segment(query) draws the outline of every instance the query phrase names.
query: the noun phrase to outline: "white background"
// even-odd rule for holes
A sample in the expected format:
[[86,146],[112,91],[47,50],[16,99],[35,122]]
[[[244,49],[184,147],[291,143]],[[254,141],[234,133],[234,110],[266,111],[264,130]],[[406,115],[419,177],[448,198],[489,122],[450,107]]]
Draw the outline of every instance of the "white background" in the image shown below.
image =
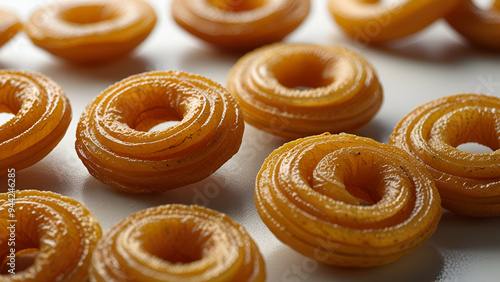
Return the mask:
[[[297,253],[276,239],[259,218],[253,201],[254,181],[261,164],[271,151],[286,141],[246,125],[244,140],[239,153],[213,175],[201,182],[158,195],[130,195],[119,193],[91,177],[78,158],[74,149],[76,123],[85,106],[104,89],[115,82],[130,75],[153,70],[182,70],[206,76],[225,85],[227,73],[239,55],[219,52],[192,37],[175,24],[170,13],[170,1],[150,0],[157,12],[158,22],[152,34],[131,56],[120,61],[97,67],[81,67],[68,64],[55,58],[33,45],[24,34],[19,34],[0,49],[0,68],[36,71],[46,75],[61,85],[70,99],[73,110],[73,120],[64,139],[48,156],[34,166],[18,172],[16,177],[18,189],[33,188],[54,191],[78,200],[88,207],[98,219],[104,231],[128,215],[146,208],[168,203],[201,204],[227,214],[244,226],[257,243],[266,261],[269,281],[493,281],[500,273],[500,218],[467,218],[445,211],[436,233],[420,249],[390,265],[367,269],[344,269],[319,264]],[[342,45],[360,52],[371,61],[378,73],[384,88],[384,104],[377,116],[357,134],[385,142],[398,120],[417,106],[439,97],[456,94],[480,92],[500,96],[500,55],[468,48],[444,22],[439,22],[417,35],[384,47],[366,47],[345,37],[333,21],[326,7],[326,0],[313,0],[312,12],[304,23],[285,40],[289,42],[312,43],[327,45]],[[51,1],[1,0],[0,7],[14,11],[25,21],[33,11]],[[7,181],[2,177],[0,187],[5,192]],[[0,123],[9,117],[5,114],[0,114]]]

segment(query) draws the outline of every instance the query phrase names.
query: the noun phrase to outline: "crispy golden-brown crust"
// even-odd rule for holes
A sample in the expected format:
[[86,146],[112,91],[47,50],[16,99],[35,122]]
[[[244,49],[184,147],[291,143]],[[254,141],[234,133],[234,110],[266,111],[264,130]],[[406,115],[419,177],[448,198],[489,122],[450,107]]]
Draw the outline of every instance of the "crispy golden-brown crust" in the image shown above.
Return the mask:
[[[52,192],[32,190],[15,191],[15,198],[12,198],[13,193],[0,193],[0,255],[3,259],[9,255],[12,247],[16,250],[16,259],[20,261],[24,250],[36,253],[36,258],[31,266],[22,271],[18,269],[14,274],[0,275],[0,281],[46,282],[57,281],[78,282],[88,281],[88,269],[93,251],[101,235],[101,229],[96,219],[82,204],[70,198]],[[7,240],[11,236],[9,228],[14,223],[15,241],[15,246],[9,246]],[[12,218],[10,209],[12,201],[16,201],[12,212],[16,215]]]
[[36,45],[59,57],[75,63],[88,64],[102,63],[122,57],[130,52],[148,36],[156,22],[156,15],[152,7],[146,2],[142,0],[93,0],[89,1],[67,1],[50,5],[35,12],[30,18],[24,28],[26,33]]
[[8,168],[23,169],[36,163],[48,154],[59,142],[64,135],[70,123],[72,114],[69,102],[60,86],[48,78],[40,74],[26,71],[2,70],[0,74],[0,112],[7,112],[15,115],[10,120],[0,126],[0,174],[6,174]]
[[93,255],[90,273],[91,281],[101,281],[105,282],[120,281],[194,281],[198,282],[209,281],[265,281],[265,264],[256,245],[242,226],[232,220],[227,216],[219,212],[198,206],[172,205],[165,205],[141,211],[126,218],[114,226],[100,241]]
[[[209,176],[237,152],[241,143],[244,127],[243,119],[236,101],[232,97],[222,86],[204,77],[183,72],[170,71],[168,72],[152,72],[134,75],[111,86],[89,104],[80,119],[77,130],[76,150],[81,160],[93,176],[121,191],[132,193],[150,193],[159,192],[193,183]],[[159,131],[148,131],[153,126],[165,120],[176,120],[180,122],[173,126]]]
[[[275,44],[254,50],[242,57],[231,70],[227,83],[228,90],[236,97],[243,111],[245,121],[267,132],[289,138],[295,138],[328,132],[336,133],[358,129],[369,121],[378,112],[383,100],[382,88],[372,67],[362,56],[345,48],[302,44]],[[295,87],[309,87],[309,89],[302,90]]]
[[[390,137],[389,143],[405,150],[417,158],[433,176],[442,199],[443,207],[460,214],[471,216],[500,216],[500,149],[500,98],[491,96],[472,94],[463,94],[440,98],[418,107],[407,115],[398,123]],[[495,152],[476,154],[463,151],[456,148],[459,144],[476,142],[490,147]]]
[[192,34],[218,47],[235,51],[243,51],[274,42],[279,41],[299,26],[310,11],[310,0],[255,0],[239,1],[217,0],[173,0],[172,5],[172,13],[175,20],[179,25]]
[[260,216],[264,222],[281,241],[303,254],[321,262],[339,266],[356,267],[366,267],[386,264],[396,260],[421,246],[434,232],[441,216],[440,198],[431,176],[420,163],[408,154],[398,148],[369,139],[347,134],[332,135],[324,134],[296,140],[288,143],[273,152],[265,161],[256,179],[255,201]]

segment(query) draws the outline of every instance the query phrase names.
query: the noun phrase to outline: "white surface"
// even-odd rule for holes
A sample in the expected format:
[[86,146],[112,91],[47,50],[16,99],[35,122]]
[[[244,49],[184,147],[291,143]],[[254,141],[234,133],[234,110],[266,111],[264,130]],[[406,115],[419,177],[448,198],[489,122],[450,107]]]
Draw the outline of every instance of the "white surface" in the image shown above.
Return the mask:
[[[81,67],[70,65],[51,56],[33,45],[22,33],[0,49],[0,68],[36,71],[45,74],[61,85],[72,103],[73,120],[64,139],[47,157],[37,164],[17,173],[16,180],[19,189],[35,188],[54,191],[81,201],[92,211],[99,221],[104,231],[128,215],[148,207],[170,203],[201,204],[226,213],[244,226],[258,244],[267,264],[268,281],[495,281],[500,273],[500,218],[479,219],[462,217],[445,211],[436,233],[417,251],[390,265],[368,269],[344,269],[319,264],[297,253],[276,239],[259,218],[253,200],[254,181],[261,164],[271,151],[286,142],[247,125],[242,146],[238,154],[212,176],[198,183],[158,195],[142,196],[121,194],[91,177],[78,158],[74,149],[76,123],[84,108],[94,97],[111,84],[130,75],[151,70],[182,70],[203,75],[225,84],[228,71],[237,59],[237,55],[218,52],[181,30],[172,20],[169,9],[170,1],[150,0],[156,9],[159,20],[154,31],[132,56],[121,61],[98,67]],[[339,30],[327,11],[325,0],[314,0],[312,12],[304,24],[287,38],[287,42],[314,43],[328,45],[344,45],[361,53],[371,61],[378,73],[385,91],[384,104],[376,118],[357,133],[385,143],[398,120],[417,106],[439,97],[455,94],[477,92],[500,96],[500,55],[486,54],[463,45],[452,30],[443,21],[435,24],[424,32],[388,47],[366,48],[347,39]],[[13,10],[24,20],[35,10],[50,1],[0,0],[0,7]],[[6,190],[7,181],[2,180],[1,191]]]

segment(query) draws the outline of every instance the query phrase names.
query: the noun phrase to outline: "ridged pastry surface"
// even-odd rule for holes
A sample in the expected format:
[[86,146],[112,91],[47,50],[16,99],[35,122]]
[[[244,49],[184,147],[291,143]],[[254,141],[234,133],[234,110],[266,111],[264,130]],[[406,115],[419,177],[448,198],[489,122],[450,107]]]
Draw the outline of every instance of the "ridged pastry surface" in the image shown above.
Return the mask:
[[288,138],[295,138],[318,134],[325,132],[337,133],[357,130],[371,120],[381,107],[383,96],[382,87],[372,66],[364,57],[343,47],[325,46],[305,44],[275,44],[259,48],[243,56],[232,68],[227,78],[227,88],[237,99],[242,109],[246,122],[262,130]]
[[249,0],[243,1],[221,0],[173,0],[172,5],[172,13],[175,20],[179,25],[192,34],[205,41],[220,48],[235,51],[247,51],[263,45],[279,41],[299,26],[309,13],[310,7],[310,0]]
[[275,150],[265,161],[256,179],[255,201],[260,217],[277,238],[295,250],[318,261],[332,265],[348,267],[366,267],[382,265],[392,262],[417,249],[434,233],[441,216],[440,198],[431,176],[420,163],[404,151],[390,145],[379,143],[371,139],[347,134],[332,135],[322,134],[292,141]]
[[[238,151],[242,140],[244,127],[243,118],[237,103],[224,87],[202,76],[175,71],[143,73],[129,77],[111,86],[100,94],[93,102],[89,104],[80,119],[77,130],[76,150],[83,163],[94,177],[120,191],[131,193],[155,193],[186,185],[203,179],[213,173]],[[148,131],[154,126],[165,121],[179,121],[175,125],[161,130]]]
[[[440,98],[420,106],[408,114],[398,123],[390,137],[389,143],[404,149],[422,162],[435,179],[436,185],[441,195],[443,207],[460,214],[471,216],[500,216],[500,101],[498,97],[474,94],[462,94]],[[457,146],[471,142],[479,143],[493,150],[489,153],[472,153],[460,150]]]
[[60,1],[35,11],[26,23],[24,30],[34,44],[57,56],[74,63],[83,64],[96,64],[106,62],[120,58],[129,53],[149,35],[156,23],[156,14],[154,10],[145,0],[93,0],[79,1]]
[[[14,274],[0,275],[0,280],[7,282],[50,282],[54,281],[81,282],[88,281],[88,269],[92,253],[101,235],[100,225],[87,208],[80,203],[70,198],[52,192],[33,190],[15,191],[15,198],[12,197],[13,193],[0,193],[0,258],[6,258],[10,253],[12,247],[16,250],[16,266],[20,266],[21,256],[32,254],[36,255],[32,264],[25,269],[16,269]],[[8,244],[8,239],[13,237],[10,232],[13,223],[14,241],[16,245]],[[11,205],[12,201],[16,202],[14,206]]]
[[59,142],[65,134],[73,116],[70,104],[62,88],[48,77],[34,72],[11,70],[0,70],[0,112],[14,114],[12,118],[0,126],[0,175],[5,175],[9,168],[20,170],[36,163],[48,154]]
[[212,281],[265,281],[265,264],[256,245],[246,232],[244,228],[222,213],[199,206],[189,206],[173,204],[155,207],[144,210],[127,217],[110,229],[99,243],[92,258],[91,281],[111,282],[116,281],[191,281],[195,282]]

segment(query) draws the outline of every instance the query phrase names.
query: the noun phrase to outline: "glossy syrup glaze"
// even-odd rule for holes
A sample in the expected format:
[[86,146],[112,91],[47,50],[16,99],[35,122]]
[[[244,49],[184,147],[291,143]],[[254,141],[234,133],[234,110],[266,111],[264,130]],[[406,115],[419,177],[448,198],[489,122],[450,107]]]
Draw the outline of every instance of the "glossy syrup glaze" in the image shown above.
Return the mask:
[[245,121],[267,132],[289,138],[295,138],[327,132],[335,133],[355,130],[367,123],[378,112],[383,100],[382,88],[375,72],[369,62],[360,55],[343,47],[332,47],[302,44],[275,44],[254,50],[242,57],[230,71],[227,82],[228,89],[237,99],[243,111]]
[[24,29],[34,44],[46,50],[54,55],[75,63],[88,64],[95,64],[113,60],[124,56],[129,53],[149,35],[156,22],[156,14],[152,7],[146,2],[142,0],[92,0],[90,1],[69,1],[53,4],[36,11],[27,22]]
[[247,51],[266,44],[279,41],[299,26],[309,13],[310,5],[310,0],[258,0],[244,1],[222,0],[173,0],[172,5],[172,13],[175,20],[179,25],[192,34],[209,43],[220,48],[236,51]]
[[[92,253],[101,235],[101,229],[98,222],[85,206],[70,198],[52,192],[32,190],[15,191],[15,207],[11,206],[12,194],[8,193],[0,193],[0,258],[5,259],[13,247],[16,251],[16,259],[19,263],[25,256],[34,255],[34,261],[25,269],[16,269],[15,274],[0,275],[0,280],[8,282],[20,281],[27,282],[64,281],[71,282],[88,281],[88,269]],[[9,233],[14,224],[15,246],[8,245],[7,239],[13,237]]]
[[441,216],[440,198],[431,176],[420,163],[408,154],[398,148],[377,142],[371,139],[347,134],[332,135],[322,134],[292,141],[275,150],[265,161],[256,179],[255,201],[260,217],[273,233],[284,243],[301,253],[318,261],[332,265],[348,267],[367,267],[388,264],[417,249],[434,233]]
[[[440,98],[418,107],[407,115],[398,123],[390,137],[389,143],[402,148],[417,158],[433,176],[442,199],[443,207],[460,214],[471,216],[500,216],[500,208],[500,99],[493,96],[470,94],[464,94]],[[471,153],[460,150],[456,147],[467,142],[475,142],[486,146],[494,151],[490,153]]]
[[12,70],[1,70],[0,75],[0,112],[10,113],[14,115],[10,120],[0,126],[0,174],[6,174],[9,167],[19,170],[35,164],[49,153],[59,142],[64,135],[70,123],[72,113],[70,105],[61,87],[47,77],[37,73]]
[[385,5],[381,0],[329,0],[329,9],[332,15],[343,31],[349,36],[361,43],[367,44],[392,40],[407,36],[417,32],[425,28],[435,21],[447,15],[461,0],[407,0],[399,1],[392,5]]
[[90,273],[91,281],[195,281],[199,282],[208,281],[265,281],[265,264],[256,245],[246,232],[244,228],[222,213],[199,206],[189,206],[173,204],[155,207],[144,210],[127,217],[110,229],[99,243],[93,255]]
[[[244,127],[243,118],[237,103],[223,87],[207,78],[183,72],[170,71],[168,72],[152,72],[134,75],[111,86],[89,104],[80,119],[77,130],[76,150],[81,160],[93,176],[120,191],[132,193],[150,193],[159,192],[196,182],[210,175],[221,166],[237,152],[241,144]],[[149,129],[164,121],[180,121],[175,125],[158,131]]]

